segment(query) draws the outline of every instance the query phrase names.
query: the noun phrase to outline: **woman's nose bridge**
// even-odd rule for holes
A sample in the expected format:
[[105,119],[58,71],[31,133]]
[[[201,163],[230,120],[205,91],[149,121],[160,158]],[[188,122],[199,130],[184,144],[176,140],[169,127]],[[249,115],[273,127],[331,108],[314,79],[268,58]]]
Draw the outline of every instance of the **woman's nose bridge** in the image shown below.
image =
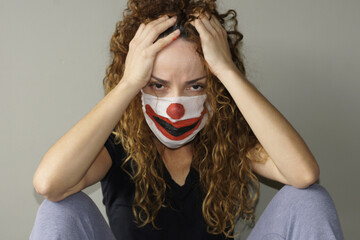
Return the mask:
[[179,97],[184,95],[183,90],[184,89],[180,86],[174,85],[172,88],[171,92],[170,93],[170,97]]

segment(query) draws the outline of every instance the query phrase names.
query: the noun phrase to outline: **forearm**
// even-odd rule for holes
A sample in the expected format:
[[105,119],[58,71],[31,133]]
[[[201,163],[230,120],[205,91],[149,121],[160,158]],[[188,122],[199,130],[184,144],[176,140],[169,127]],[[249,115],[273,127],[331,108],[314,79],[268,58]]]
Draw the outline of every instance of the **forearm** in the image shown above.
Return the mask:
[[251,128],[261,144],[280,172],[289,183],[293,183],[298,185],[299,179],[306,181],[315,177],[318,175],[318,166],[313,155],[302,138],[291,125],[275,107],[239,72],[235,70],[224,71],[220,79],[231,95]]
[[129,87],[128,84],[121,82],[108,94],[87,114],[63,136],[52,146],[44,156],[34,176],[34,184],[40,189],[44,191],[53,191],[62,192],[76,185],[83,177],[95,159],[97,155],[104,145],[106,140],[118,122],[130,102],[138,91],[134,88]]

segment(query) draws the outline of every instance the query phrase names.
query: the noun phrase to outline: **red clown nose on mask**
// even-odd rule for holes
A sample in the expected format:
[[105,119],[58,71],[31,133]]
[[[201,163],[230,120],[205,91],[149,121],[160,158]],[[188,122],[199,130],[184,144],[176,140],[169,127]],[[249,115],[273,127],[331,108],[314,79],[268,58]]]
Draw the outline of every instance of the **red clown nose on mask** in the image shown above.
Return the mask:
[[147,124],[155,135],[163,144],[169,148],[177,148],[191,141],[204,126],[206,122],[210,108],[208,104],[206,109],[203,107],[206,99],[206,95],[173,97],[158,97],[144,93],[142,89],[142,107]]
[[179,103],[173,103],[171,104],[170,104],[166,111],[167,114],[173,119],[180,119],[184,116],[185,112],[185,109],[183,105]]

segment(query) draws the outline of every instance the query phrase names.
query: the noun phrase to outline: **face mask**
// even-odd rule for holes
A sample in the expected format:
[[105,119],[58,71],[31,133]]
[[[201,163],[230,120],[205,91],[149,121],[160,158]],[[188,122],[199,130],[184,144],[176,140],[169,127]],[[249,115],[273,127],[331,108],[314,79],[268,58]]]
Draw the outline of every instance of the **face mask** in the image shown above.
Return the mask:
[[196,135],[204,126],[208,117],[208,111],[211,110],[209,104],[205,110],[204,105],[206,98],[206,94],[197,96],[166,97],[158,97],[144,93],[141,88],[142,96],[141,98],[142,102],[142,107],[145,117],[146,122],[155,135],[163,144],[169,148],[178,148],[194,139]]

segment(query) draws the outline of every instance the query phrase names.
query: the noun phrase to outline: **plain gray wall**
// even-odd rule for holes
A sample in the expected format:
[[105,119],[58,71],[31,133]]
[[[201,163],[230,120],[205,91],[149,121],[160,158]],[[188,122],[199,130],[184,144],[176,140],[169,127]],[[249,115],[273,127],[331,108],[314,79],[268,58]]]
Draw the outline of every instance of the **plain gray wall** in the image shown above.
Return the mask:
[[[109,42],[117,21],[121,19],[125,1],[80,0],[76,1],[46,0],[0,0],[0,102],[1,110],[0,127],[1,195],[0,202],[1,210],[0,239],[27,239],[31,231],[37,209],[43,198],[33,190],[32,177],[42,157],[51,146],[100,101],[103,96],[102,80],[109,61]],[[302,136],[318,161],[321,169],[320,182],[332,196],[336,205],[346,239],[357,239],[360,222],[360,197],[358,185],[360,179],[358,173],[359,165],[360,106],[360,80],[360,27],[360,2],[355,0],[336,1],[332,0],[273,0],[245,0],[224,0],[218,3],[221,9],[234,8],[238,13],[239,29],[244,35],[244,55],[249,78],[270,101],[291,123]],[[277,190],[262,183],[260,200],[257,211],[258,217]],[[85,190],[95,201],[104,214],[99,183]]]

